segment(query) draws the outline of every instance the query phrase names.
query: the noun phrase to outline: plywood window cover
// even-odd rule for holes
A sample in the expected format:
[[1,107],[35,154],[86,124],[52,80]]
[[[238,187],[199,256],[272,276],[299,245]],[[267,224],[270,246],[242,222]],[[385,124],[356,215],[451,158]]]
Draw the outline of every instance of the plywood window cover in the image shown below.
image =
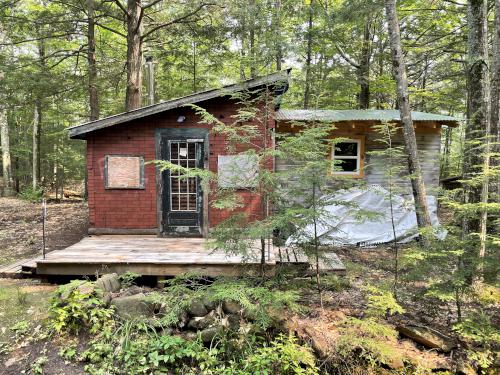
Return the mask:
[[[334,170],[333,173],[334,175],[357,176],[362,176],[362,159],[363,155],[362,152],[364,149],[364,139],[360,139],[356,138],[357,139],[347,139],[337,143],[353,143],[357,144],[357,156],[346,156],[342,155],[336,156],[335,154],[336,150],[335,149],[338,144],[334,144],[332,148],[332,152],[331,156],[333,161],[338,160],[348,160],[346,159],[356,160],[356,171],[346,171]],[[342,167],[341,163],[338,167]]]
[[258,166],[258,156],[251,154],[239,154],[235,155],[218,155],[218,174],[219,178],[218,183],[221,188],[233,188],[237,189],[254,188],[257,186]]
[[[136,155],[106,155],[105,160],[105,189],[145,189],[144,168],[144,157]],[[121,171],[114,171],[113,169],[115,160],[122,163],[129,163],[124,167],[128,167],[129,169],[125,175],[115,174]]]

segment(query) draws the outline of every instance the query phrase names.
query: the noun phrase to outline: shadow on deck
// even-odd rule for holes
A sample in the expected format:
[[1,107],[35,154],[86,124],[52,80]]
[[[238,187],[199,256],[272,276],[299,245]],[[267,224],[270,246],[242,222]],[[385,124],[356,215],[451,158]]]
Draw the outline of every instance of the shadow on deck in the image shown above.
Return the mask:
[[[79,242],[64,249],[49,252],[44,259],[40,257],[20,261],[0,268],[0,277],[15,278],[57,276],[91,276],[115,272],[120,274],[129,271],[145,276],[174,276],[189,272],[210,276],[239,276],[261,274],[260,253],[256,245],[255,252],[246,257],[239,255],[228,255],[220,250],[211,250],[206,248],[206,240],[202,238],[161,238],[149,236],[104,235],[86,237]],[[279,249],[269,244],[264,271],[270,276],[274,275],[278,266],[287,265],[309,273],[311,267],[307,259],[283,248]],[[321,272],[345,273],[345,267],[335,253],[331,253],[321,262]],[[287,257],[282,254],[293,254]]]

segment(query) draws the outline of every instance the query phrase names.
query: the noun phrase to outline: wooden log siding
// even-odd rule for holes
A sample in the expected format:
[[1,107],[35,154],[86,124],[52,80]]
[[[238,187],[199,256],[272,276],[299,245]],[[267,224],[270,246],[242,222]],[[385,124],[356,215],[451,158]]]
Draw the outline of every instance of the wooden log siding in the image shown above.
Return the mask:
[[[421,163],[428,195],[437,195],[439,184],[440,161],[439,161],[441,141],[440,134],[440,129],[434,129],[430,131],[427,130],[423,132],[417,131],[416,135],[420,161]],[[376,133],[368,131],[365,135],[365,172],[363,180],[368,184],[377,184],[386,187],[386,182],[387,178],[385,175],[386,163],[383,156],[369,155],[369,152],[382,149],[385,145],[379,141],[375,141],[381,137]],[[396,183],[406,195],[412,195],[411,186],[409,179],[402,177]],[[281,171],[293,168],[293,165],[277,158],[276,161],[276,170]],[[394,137],[393,142],[394,147],[403,145],[403,141],[402,134],[399,133]],[[341,137],[349,137],[344,132]],[[360,133],[356,132],[357,136]]]
[[[439,175],[440,165],[439,160],[441,140],[440,139],[440,133],[417,133],[416,135],[418,152],[428,195],[436,195],[439,184]],[[385,176],[386,167],[386,163],[383,156],[369,155],[369,151],[373,151],[383,149],[384,145],[375,140],[381,137],[373,132],[366,135],[366,146],[365,165],[367,166],[365,170],[365,180],[367,184],[377,184],[386,187],[387,176]],[[411,184],[409,179],[404,176],[396,181],[398,186],[405,194],[412,195]],[[393,140],[394,147],[403,146],[403,139],[401,134],[397,134]]]

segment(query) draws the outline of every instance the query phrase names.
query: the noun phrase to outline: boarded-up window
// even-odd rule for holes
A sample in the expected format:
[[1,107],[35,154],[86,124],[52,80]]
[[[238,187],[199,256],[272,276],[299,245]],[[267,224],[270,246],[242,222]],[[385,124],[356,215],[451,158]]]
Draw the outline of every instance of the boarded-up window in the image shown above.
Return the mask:
[[105,159],[105,189],[144,189],[144,159],[140,156],[116,155],[107,155]]
[[238,155],[218,155],[218,183],[220,187],[227,188],[249,188],[257,186],[258,158],[256,155],[244,154]]

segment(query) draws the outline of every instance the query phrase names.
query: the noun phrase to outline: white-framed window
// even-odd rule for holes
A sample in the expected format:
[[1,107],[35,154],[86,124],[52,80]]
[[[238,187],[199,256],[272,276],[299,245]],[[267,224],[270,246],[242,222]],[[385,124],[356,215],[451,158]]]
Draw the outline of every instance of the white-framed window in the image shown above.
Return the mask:
[[342,175],[361,176],[362,172],[362,139],[347,139],[333,145],[332,150],[332,159],[335,164],[333,174]]

